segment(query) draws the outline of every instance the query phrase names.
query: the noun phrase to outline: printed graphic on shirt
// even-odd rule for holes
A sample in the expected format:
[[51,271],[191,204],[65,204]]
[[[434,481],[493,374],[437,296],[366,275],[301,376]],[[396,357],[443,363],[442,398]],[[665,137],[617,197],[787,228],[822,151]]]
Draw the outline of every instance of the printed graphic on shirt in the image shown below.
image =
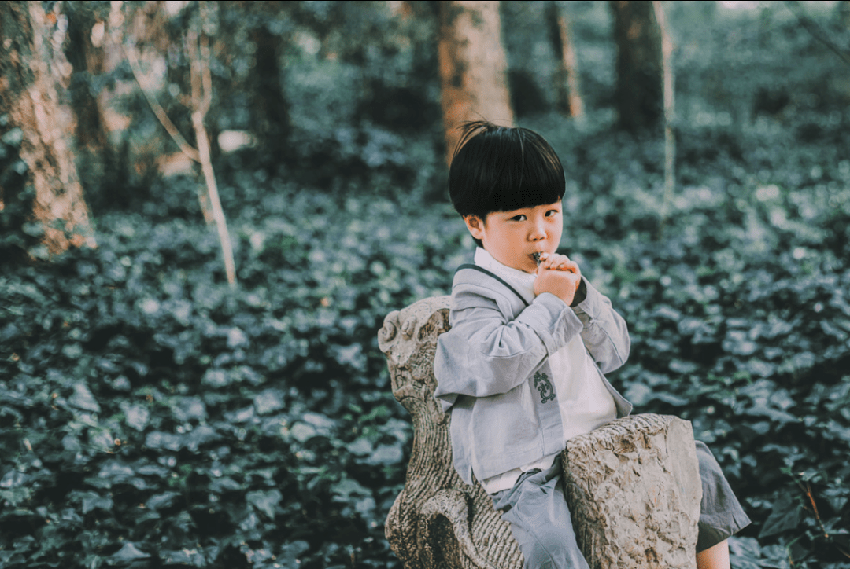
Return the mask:
[[537,372],[534,377],[534,384],[540,393],[541,397],[541,403],[545,403],[548,401],[555,400],[555,396],[554,387],[546,373],[541,372]]

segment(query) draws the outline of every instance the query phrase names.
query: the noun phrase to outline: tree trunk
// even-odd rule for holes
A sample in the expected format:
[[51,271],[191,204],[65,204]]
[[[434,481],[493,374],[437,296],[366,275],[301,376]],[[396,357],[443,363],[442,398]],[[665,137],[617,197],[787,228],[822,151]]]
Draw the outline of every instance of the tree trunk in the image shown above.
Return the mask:
[[460,134],[458,128],[464,121],[482,119],[509,126],[514,122],[507,83],[507,64],[501,37],[501,21],[498,2],[453,1],[440,3],[440,26],[438,54],[442,88],[442,102],[445,132],[447,163],[450,163]]
[[557,2],[551,1],[548,6],[547,13],[547,19],[550,29],[550,38],[558,65],[555,75],[554,87],[556,92],[557,108],[560,113],[575,118],[581,118],[584,114],[584,108],[579,86],[579,81],[576,56],[572,41],[567,18],[559,8]]
[[[257,147],[264,149],[271,156],[276,156],[285,161],[288,156],[285,149],[291,126],[288,106],[282,84],[282,74],[280,57],[286,38],[273,34],[266,25],[260,25],[252,28],[250,38],[256,45],[254,65],[249,73],[248,86],[251,104],[249,109],[251,120],[250,128],[256,139]],[[247,2],[242,5],[245,11],[262,14],[264,20],[271,21],[276,18],[287,18],[286,10],[290,9],[287,5],[276,2]],[[281,160],[274,160],[269,169],[275,170]]]
[[191,66],[191,98],[193,110],[192,117],[198,145],[198,153],[207,189],[207,201],[211,207],[211,213],[217,227],[227,280],[232,289],[236,287],[236,279],[235,266],[230,239],[225,217],[221,205],[211,159],[209,137],[204,122],[213,98],[212,76],[210,70],[210,61],[209,38],[198,33],[190,28],[187,33],[186,44]]
[[[186,17],[181,4],[157,0],[140,3],[112,2],[123,14],[114,18],[122,23],[116,29],[115,44],[121,54],[125,54],[133,67],[136,80],[165,132],[159,131],[156,136],[138,136],[137,131],[143,122],[135,118],[125,134],[129,164],[129,176],[135,186],[146,187],[158,176],[168,176],[176,174],[193,175],[193,161],[197,161],[197,152],[191,148],[193,128],[191,112],[187,112],[190,86],[190,70],[183,43],[183,29],[187,24],[176,26],[170,25],[173,18]],[[156,71],[161,65],[165,70],[164,74]],[[176,93],[171,93],[172,86],[176,86]],[[167,140],[173,141],[178,151]]]
[[610,5],[613,13],[615,41],[617,46],[615,98],[620,127],[626,131],[635,132],[643,129],[659,127],[663,118],[662,55],[662,42],[661,31],[651,2],[635,1],[612,1]]
[[663,235],[663,233],[672,203],[675,184],[675,143],[674,122],[675,118],[674,95],[674,87],[672,57],[673,45],[668,30],[663,6],[660,1],[653,1],[652,3],[661,34],[662,42],[663,108],[665,144],[664,189],[659,233]]
[[33,187],[35,194],[32,210],[32,218],[40,224],[44,232],[42,242],[48,254],[53,255],[63,252],[70,246],[95,246],[87,208],[79,179],[69,133],[73,132],[72,114],[66,98],[71,69],[62,48],[64,37],[63,26],[56,25],[66,17],[59,10],[61,3],[55,4],[51,12],[45,12],[41,2],[2,2],[0,6],[0,107],[8,116],[9,124],[21,131],[20,157],[28,169],[26,183]]
[[840,0],[837,5],[836,9],[838,13],[841,24],[846,28],[850,28],[850,0]]
[[[97,84],[97,80],[112,71],[107,65],[107,38],[106,24],[109,6],[97,5],[85,2],[68,5],[68,40],[65,53],[74,70],[70,92],[76,123],[75,131],[79,173],[82,185],[86,188],[93,207],[97,208],[96,198],[102,200],[107,196],[112,200],[122,192],[116,191],[123,186],[119,181],[120,175],[119,156],[110,141],[109,130],[100,100],[109,95],[92,92],[92,86]],[[100,91],[108,91],[103,86]]]

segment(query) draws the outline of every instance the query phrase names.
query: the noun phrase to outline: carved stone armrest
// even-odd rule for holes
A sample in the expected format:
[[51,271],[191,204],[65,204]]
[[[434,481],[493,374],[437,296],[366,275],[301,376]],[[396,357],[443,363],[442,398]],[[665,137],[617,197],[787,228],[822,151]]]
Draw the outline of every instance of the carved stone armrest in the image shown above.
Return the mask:
[[570,439],[562,456],[566,494],[578,543],[591,568],[696,568],[697,523],[699,518],[702,488],[691,423],[675,417],[650,414],[640,414],[616,420],[587,434]]

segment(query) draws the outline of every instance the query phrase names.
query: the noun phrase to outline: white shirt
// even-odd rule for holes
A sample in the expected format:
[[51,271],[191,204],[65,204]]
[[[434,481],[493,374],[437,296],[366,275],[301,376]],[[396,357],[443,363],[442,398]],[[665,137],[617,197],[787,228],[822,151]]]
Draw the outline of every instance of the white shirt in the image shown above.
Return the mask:
[[[568,439],[588,432],[615,419],[616,411],[614,399],[605,387],[599,372],[581,339],[580,335],[576,335],[562,348],[549,356],[555,392],[560,409],[564,432],[564,446]],[[513,287],[530,304],[534,299],[534,283],[537,275],[508,267],[497,261],[484,248],[477,248],[475,254],[475,264],[497,275]],[[537,468],[542,470],[550,468],[560,453],[555,453],[524,466],[481,481],[482,486],[488,494],[511,488],[522,473]]]

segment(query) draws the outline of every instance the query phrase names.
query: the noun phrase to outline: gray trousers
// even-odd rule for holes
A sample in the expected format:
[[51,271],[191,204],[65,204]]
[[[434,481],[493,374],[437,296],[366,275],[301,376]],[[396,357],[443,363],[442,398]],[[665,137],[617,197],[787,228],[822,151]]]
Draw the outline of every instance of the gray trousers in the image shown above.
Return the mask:
[[523,473],[512,488],[492,495],[495,507],[510,525],[524,558],[524,569],[550,569],[561,568],[590,569],[577,544],[565,496],[560,461],[556,461],[552,467],[544,471],[536,469]]
[[[556,461],[552,467],[544,471],[536,469],[523,473],[512,488],[495,493],[492,497],[495,507],[510,524],[513,535],[517,540],[524,558],[524,569],[588,569],[588,565],[578,547],[571,521],[571,517],[565,497],[560,462]],[[704,443],[697,441],[696,447],[703,492],[698,530],[697,551],[703,551],[721,542],[749,525],[750,521],[731,489],[717,462]]]

